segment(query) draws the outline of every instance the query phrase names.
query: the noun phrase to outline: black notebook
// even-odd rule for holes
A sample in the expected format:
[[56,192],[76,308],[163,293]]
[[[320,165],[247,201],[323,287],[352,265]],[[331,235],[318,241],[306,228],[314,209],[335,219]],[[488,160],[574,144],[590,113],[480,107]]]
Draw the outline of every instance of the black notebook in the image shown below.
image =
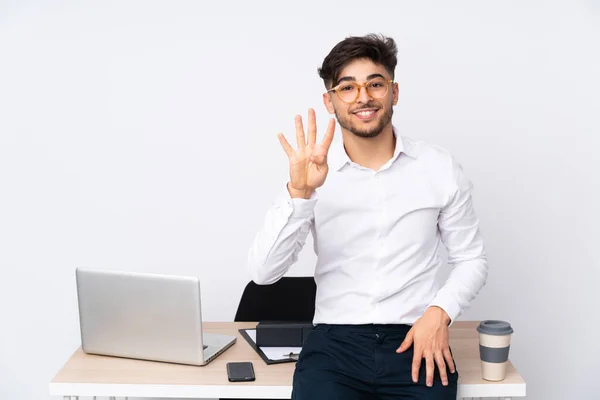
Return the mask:
[[244,338],[255,351],[256,351],[266,364],[276,364],[280,363],[293,362],[297,361],[298,355],[302,348],[300,347],[260,347],[256,345],[256,328],[251,329],[239,329],[239,331]]

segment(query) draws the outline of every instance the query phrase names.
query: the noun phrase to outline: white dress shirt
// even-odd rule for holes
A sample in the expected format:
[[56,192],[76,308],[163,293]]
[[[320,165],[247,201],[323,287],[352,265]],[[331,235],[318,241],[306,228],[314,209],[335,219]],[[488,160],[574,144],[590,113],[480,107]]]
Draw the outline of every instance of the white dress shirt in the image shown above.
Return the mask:
[[[377,171],[360,166],[349,159],[340,140],[331,145],[328,158],[329,171],[324,185],[316,190],[310,199],[292,199],[284,185],[281,196],[273,203],[248,253],[248,268],[252,279],[258,284],[271,284],[281,278],[296,261],[310,230],[314,239],[314,250],[317,257],[315,276],[317,287],[314,323],[345,324],[413,324],[429,306],[438,306],[445,310],[453,322],[475,297],[486,282],[488,270],[486,256],[471,198],[472,185],[459,164],[445,149],[397,135],[394,156]],[[452,271],[443,285],[434,278],[443,262],[439,255],[440,244],[446,245]]]

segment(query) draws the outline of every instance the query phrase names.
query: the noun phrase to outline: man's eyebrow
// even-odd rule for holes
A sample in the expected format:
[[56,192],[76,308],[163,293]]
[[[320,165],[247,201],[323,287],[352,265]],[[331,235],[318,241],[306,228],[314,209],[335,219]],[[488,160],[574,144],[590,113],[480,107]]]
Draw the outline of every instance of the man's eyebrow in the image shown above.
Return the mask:
[[352,76],[345,76],[337,80],[336,84],[333,86],[336,86],[340,84],[341,82],[348,81],[356,81],[356,78]]
[[375,78],[380,77],[384,79],[386,79],[383,75],[379,73],[374,73],[376,74],[372,74],[368,76],[367,75],[367,80],[370,80]]
[[[345,81],[356,81],[356,78],[353,76],[344,76],[338,80],[334,86],[336,86]],[[378,73],[375,73],[370,75],[365,79],[369,80],[380,77],[381,78],[386,79],[382,74]]]

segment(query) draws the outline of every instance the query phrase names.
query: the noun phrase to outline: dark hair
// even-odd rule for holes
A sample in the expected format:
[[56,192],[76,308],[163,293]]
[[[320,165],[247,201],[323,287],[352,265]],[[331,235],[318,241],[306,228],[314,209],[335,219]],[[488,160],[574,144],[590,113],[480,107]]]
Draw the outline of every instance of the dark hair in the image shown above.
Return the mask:
[[346,38],[335,46],[325,58],[322,65],[318,70],[318,74],[324,81],[326,88],[330,89],[333,82],[337,81],[340,71],[348,64],[354,60],[363,58],[367,58],[375,63],[383,66],[393,79],[395,70],[397,63],[397,47],[393,39],[385,36],[373,34],[369,34],[364,36],[351,36]]

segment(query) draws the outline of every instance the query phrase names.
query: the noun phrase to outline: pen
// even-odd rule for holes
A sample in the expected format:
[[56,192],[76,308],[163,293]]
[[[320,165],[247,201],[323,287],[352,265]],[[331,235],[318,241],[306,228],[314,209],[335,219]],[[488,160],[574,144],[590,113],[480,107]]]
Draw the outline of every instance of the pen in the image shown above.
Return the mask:
[[283,354],[284,358],[285,357],[291,358],[297,360],[299,356],[299,353],[289,352],[291,353]]

